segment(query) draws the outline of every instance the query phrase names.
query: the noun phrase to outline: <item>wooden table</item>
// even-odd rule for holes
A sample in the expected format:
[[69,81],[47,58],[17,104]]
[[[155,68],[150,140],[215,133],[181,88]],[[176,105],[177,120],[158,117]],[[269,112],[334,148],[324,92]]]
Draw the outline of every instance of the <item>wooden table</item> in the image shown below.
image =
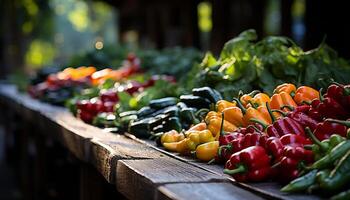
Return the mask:
[[30,135],[39,134],[56,141],[63,145],[70,152],[85,166],[94,166],[94,170],[90,170],[86,167],[82,170],[81,199],[99,199],[98,191],[99,189],[93,181],[93,177],[89,171],[95,171],[102,175],[107,182],[126,198],[131,199],[320,199],[316,196],[296,195],[290,195],[279,192],[281,185],[271,182],[266,183],[244,184],[236,182],[228,176],[222,173],[223,166],[205,164],[192,159],[178,156],[155,146],[154,142],[140,140],[128,134],[123,135],[111,133],[84,123],[69,113],[66,109],[37,101],[25,94],[19,93],[13,85],[4,85],[0,86],[0,107],[2,115],[19,117],[19,119],[8,118],[5,125],[13,124],[15,120],[30,131]]

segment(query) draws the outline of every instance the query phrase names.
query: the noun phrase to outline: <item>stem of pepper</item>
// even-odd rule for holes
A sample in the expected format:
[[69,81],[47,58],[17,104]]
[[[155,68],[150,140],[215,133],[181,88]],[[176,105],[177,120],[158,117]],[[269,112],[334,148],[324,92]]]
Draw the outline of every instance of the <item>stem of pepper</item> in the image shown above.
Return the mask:
[[286,115],[288,114],[280,110],[274,109],[272,109],[271,112],[276,112],[280,114],[284,117],[288,116]]
[[260,130],[255,126],[253,125],[248,125],[247,128],[251,128],[250,127],[254,129],[255,131],[260,132],[262,131]]
[[190,113],[193,119],[193,123],[196,124],[200,123],[200,121],[196,118],[195,114],[191,111]]
[[293,111],[295,108],[292,106],[288,105],[284,105],[279,108],[282,109],[287,108],[289,111]]
[[226,174],[233,175],[238,173],[242,173],[247,171],[247,168],[243,165],[239,165],[238,168],[230,170],[229,169],[225,169],[222,171]]
[[244,108],[244,107],[240,101],[239,99],[235,98],[233,98],[233,101],[236,101],[237,105],[242,111],[243,114],[247,113],[246,112],[246,108]]
[[223,130],[224,124],[224,112],[222,112],[222,117],[220,131],[220,136],[224,136],[225,134]]
[[260,124],[263,128],[265,130],[268,126],[268,125],[261,121],[255,118],[251,118],[250,121],[253,122]]
[[319,93],[319,98],[322,103],[324,100],[324,98],[322,94],[323,90],[323,88],[320,88]]
[[194,114],[197,116],[202,119],[203,119],[203,114],[201,113],[208,113],[209,111],[209,109],[205,108],[203,108],[199,110]]
[[206,163],[209,165],[214,163],[216,159],[214,158],[209,161]]
[[343,125],[347,127],[350,127],[350,121],[341,120],[331,119],[326,119],[325,121],[339,124]]
[[268,102],[266,102],[266,107],[273,123],[274,122],[276,121],[276,117],[272,114],[274,113],[272,112]]
[[311,138],[311,139],[314,143],[318,145],[323,152],[326,152],[328,149],[327,145],[326,145],[318,140],[315,135],[314,135],[309,127],[307,127],[306,126],[305,131],[309,138]]

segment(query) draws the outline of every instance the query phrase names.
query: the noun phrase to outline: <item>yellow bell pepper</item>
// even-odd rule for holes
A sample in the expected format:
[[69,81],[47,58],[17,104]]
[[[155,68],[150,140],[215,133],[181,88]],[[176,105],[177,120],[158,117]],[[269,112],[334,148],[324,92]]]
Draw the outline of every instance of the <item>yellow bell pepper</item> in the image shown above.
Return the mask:
[[231,107],[227,108],[222,111],[224,114],[224,119],[229,122],[238,127],[242,126],[243,124],[243,114],[241,109],[237,107]]
[[188,147],[189,147],[188,142],[191,140],[188,138],[186,138],[182,140],[177,142],[163,143],[163,147],[167,150],[174,152],[181,153],[179,154],[185,155],[189,154],[190,151]]
[[195,153],[195,157],[202,161],[207,162],[213,159],[217,154],[219,146],[219,142],[217,141],[213,141],[211,142],[205,143],[198,146],[197,147]]
[[211,130],[202,130],[204,131],[193,132],[188,135],[188,137],[191,141],[192,142],[188,143],[189,145],[189,149],[191,150],[195,150],[196,147],[201,144],[209,142],[216,140],[215,139],[210,131]]
[[164,143],[168,143],[177,142],[183,140],[185,138],[184,135],[185,134],[179,133],[175,130],[170,130],[172,131],[164,132],[166,133],[162,134],[160,140],[162,145]]
[[[213,117],[206,121],[208,128],[212,133],[214,137],[218,136],[220,134],[221,124],[222,118],[220,117]],[[226,132],[232,132],[236,130],[237,130],[237,126],[225,120],[224,119],[223,130]]]

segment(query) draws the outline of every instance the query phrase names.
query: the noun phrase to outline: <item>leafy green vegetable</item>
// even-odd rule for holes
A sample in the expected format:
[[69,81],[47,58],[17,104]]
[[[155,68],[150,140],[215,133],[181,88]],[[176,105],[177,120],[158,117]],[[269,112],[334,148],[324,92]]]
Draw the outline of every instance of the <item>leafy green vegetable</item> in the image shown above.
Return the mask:
[[321,43],[319,47],[310,51],[305,52],[290,39],[286,37],[270,36],[258,41],[256,32],[252,29],[245,31],[235,38],[228,41],[224,46],[217,61],[211,53],[207,53],[200,64],[201,70],[196,76],[194,86],[208,86],[213,87],[220,91],[226,99],[230,99],[238,94],[239,91],[247,92],[253,89],[258,89],[270,94],[277,85],[286,82],[294,83],[298,86],[304,84],[318,88],[323,87],[332,80],[343,83],[350,79],[350,65],[346,60],[339,58],[336,52],[324,43]]

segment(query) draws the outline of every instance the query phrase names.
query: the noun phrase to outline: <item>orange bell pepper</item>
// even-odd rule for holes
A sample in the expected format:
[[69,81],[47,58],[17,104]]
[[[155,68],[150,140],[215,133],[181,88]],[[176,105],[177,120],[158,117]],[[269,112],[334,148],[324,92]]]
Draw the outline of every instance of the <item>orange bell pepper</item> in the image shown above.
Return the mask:
[[294,84],[288,83],[283,83],[285,84],[278,85],[273,92],[274,94],[278,94],[282,92],[287,92],[285,93],[292,95],[290,96],[294,96],[294,95],[296,91],[296,86]]
[[239,99],[242,105],[246,108],[249,104],[250,102],[256,94],[257,94],[261,91],[255,90],[247,94],[242,95]]
[[[284,106],[296,107],[297,105],[295,101],[293,99],[289,93],[282,91],[282,92],[275,94],[271,97],[270,105],[271,109],[275,109],[279,110]],[[284,111],[289,111],[285,108],[286,110]]]
[[243,114],[241,109],[235,106],[236,107],[231,107],[227,108],[222,111],[224,114],[224,119],[236,126],[239,127],[243,125]]
[[252,119],[256,119],[265,123],[266,124],[271,124],[272,122],[271,118],[266,107],[262,106],[260,106],[257,108],[252,107],[244,108],[244,107],[238,99],[234,99],[237,103],[238,107],[242,110],[243,116],[243,125],[246,126],[253,123],[251,120]]
[[310,87],[306,86],[300,86],[296,91],[294,97],[294,101],[299,105],[303,104],[304,102],[308,103],[312,103],[310,102],[315,99],[319,99],[319,92],[316,90]]
[[250,100],[250,104],[255,108],[259,107],[260,106],[264,106],[265,108],[266,104],[266,103],[270,103],[270,98],[267,94],[263,93],[259,93],[257,94]]

